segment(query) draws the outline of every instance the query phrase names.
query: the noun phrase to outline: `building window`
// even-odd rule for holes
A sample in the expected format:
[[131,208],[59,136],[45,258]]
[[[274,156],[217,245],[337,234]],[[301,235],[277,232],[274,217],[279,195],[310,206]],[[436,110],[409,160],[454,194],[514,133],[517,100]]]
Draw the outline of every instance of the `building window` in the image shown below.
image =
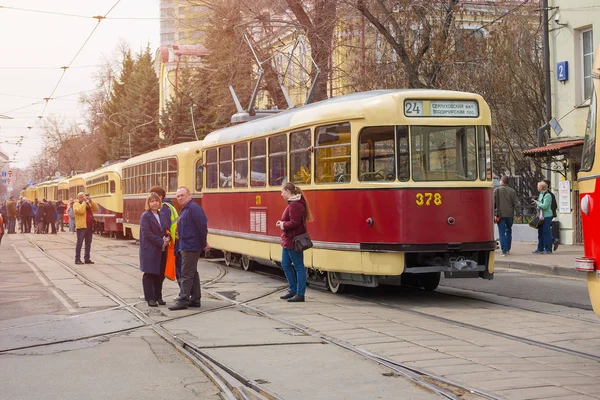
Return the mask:
[[592,81],[593,53],[594,53],[593,46],[593,30],[589,29],[590,30],[581,31],[582,57],[583,77],[583,100],[590,99],[593,88]]

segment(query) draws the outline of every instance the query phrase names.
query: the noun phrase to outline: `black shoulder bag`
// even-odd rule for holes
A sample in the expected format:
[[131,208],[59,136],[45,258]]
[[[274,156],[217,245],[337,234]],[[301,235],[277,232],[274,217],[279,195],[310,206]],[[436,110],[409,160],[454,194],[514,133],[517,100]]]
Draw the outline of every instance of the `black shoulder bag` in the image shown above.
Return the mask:
[[306,221],[305,217],[304,217],[303,221],[306,233],[298,235],[294,237],[294,247],[295,251],[300,252],[302,252],[308,249],[313,247],[313,243],[312,242],[309,234],[306,227]]

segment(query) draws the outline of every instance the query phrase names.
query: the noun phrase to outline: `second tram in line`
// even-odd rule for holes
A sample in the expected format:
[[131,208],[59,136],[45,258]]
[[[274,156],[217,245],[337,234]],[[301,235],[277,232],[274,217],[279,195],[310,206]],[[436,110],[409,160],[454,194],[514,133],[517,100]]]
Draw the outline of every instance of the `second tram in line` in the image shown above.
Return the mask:
[[314,222],[307,225],[315,247],[305,252],[305,263],[308,268],[309,281],[326,285],[334,292],[342,291],[345,285],[377,286],[381,283],[392,284],[406,283],[434,290],[438,285],[442,271],[446,277],[492,279],[494,272],[494,249],[491,164],[490,109],[479,95],[458,92],[419,90],[394,90],[357,93],[328,100],[210,133],[204,140],[205,175],[202,204],[209,218],[209,242],[212,247],[224,251],[228,260],[238,258],[246,270],[255,262],[277,262],[281,261],[280,230],[275,225],[286,206],[279,193],[283,183],[290,181],[302,188],[313,212]]

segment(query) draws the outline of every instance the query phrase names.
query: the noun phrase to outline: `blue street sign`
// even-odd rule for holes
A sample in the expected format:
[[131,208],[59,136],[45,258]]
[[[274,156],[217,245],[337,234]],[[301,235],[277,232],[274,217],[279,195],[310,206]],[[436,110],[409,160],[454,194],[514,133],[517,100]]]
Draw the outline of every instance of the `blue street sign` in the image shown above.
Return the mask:
[[2,177],[6,177],[7,176],[7,172],[4,171],[0,174],[2,174]]
[[560,81],[567,81],[568,79],[568,61],[557,62],[556,68],[557,80]]
[[6,179],[2,179],[2,184],[6,184],[7,183]]

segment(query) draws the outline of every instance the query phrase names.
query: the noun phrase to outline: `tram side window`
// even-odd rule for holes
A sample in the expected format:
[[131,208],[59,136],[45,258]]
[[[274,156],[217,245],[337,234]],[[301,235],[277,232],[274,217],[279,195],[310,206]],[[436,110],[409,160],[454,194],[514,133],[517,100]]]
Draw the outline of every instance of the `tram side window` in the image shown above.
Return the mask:
[[475,131],[475,126],[412,126],[411,131],[411,149],[413,180],[418,181],[474,181],[477,177],[477,167]]
[[250,142],[250,181],[252,187],[262,187],[266,186],[266,139],[258,139]]
[[290,133],[290,175],[293,183],[298,185],[305,184],[310,184],[311,180],[311,154],[308,150],[311,145],[311,134],[310,130],[304,130],[302,131]]
[[287,134],[281,134],[276,136],[269,138],[269,185],[274,186],[280,186],[288,181],[287,176]]
[[207,188],[218,188],[218,179],[217,156],[217,149],[209,149],[206,153],[207,182]]
[[[178,177],[177,179],[178,171],[178,162],[176,158],[169,158],[168,161],[168,191],[171,192],[176,192],[178,187]],[[163,173],[164,175],[164,170]]]
[[395,156],[394,127],[371,127],[363,129],[360,135],[359,144],[360,155],[359,174],[359,180],[364,182],[383,181],[394,181],[396,177],[395,166]]
[[226,146],[219,148],[219,188],[231,188],[232,184],[232,151],[231,146]]
[[114,180],[112,180],[109,182],[110,186],[110,193],[115,193],[116,191],[116,184]]
[[196,163],[195,174],[195,188],[196,192],[200,192],[202,191],[203,183],[203,172],[202,159],[198,159]]
[[234,145],[234,187],[248,187],[248,142],[240,143]]
[[396,130],[397,138],[397,160],[398,176],[398,180],[404,182],[408,181],[410,178],[410,165],[409,142],[409,135],[407,126],[398,126]]
[[477,126],[478,144],[479,166],[479,179],[483,181],[488,180],[492,180],[491,159],[491,145],[490,143],[489,132],[486,127],[482,126]]
[[592,90],[592,96],[586,125],[584,145],[583,146],[583,151],[581,163],[581,171],[590,171],[592,168],[594,163],[596,143],[597,110],[597,99],[595,90]]
[[315,132],[316,136],[315,157],[315,183],[346,183],[350,182],[351,166],[351,146],[350,123],[347,122],[338,124],[318,127]]

